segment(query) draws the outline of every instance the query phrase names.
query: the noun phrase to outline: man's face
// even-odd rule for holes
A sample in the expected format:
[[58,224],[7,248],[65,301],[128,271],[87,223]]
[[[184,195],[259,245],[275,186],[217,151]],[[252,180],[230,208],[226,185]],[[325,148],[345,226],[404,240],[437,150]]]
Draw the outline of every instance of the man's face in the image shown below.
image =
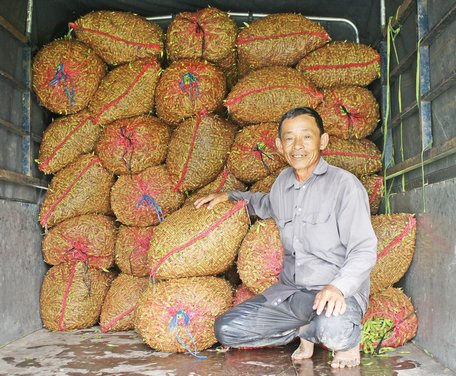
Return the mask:
[[294,168],[297,173],[302,172],[313,171],[313,169],[319,162],[321,150],[325,149],[329,140],[328,134],[320,135],[320,131],[314,118],[308,115],[301,115],[294,118],[283,121],[280,138],[276,138],[276,145],[278,150],[284,157],[290,166]]

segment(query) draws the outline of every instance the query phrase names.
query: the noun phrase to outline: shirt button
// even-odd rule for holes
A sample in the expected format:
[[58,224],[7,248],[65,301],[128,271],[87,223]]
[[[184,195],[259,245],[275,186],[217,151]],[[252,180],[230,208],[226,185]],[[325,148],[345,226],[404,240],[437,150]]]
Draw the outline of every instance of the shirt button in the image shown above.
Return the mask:
[[297,266],[301,266],[303,264],[299,262],[298,261]]
[[297,209],[298,213],[301,212],[301,207],[298,207]]
[[277,306],[279,304],[277,302],[273,302],[273,305]]
[[280,298],[276,301],[279,303],[282,301]]

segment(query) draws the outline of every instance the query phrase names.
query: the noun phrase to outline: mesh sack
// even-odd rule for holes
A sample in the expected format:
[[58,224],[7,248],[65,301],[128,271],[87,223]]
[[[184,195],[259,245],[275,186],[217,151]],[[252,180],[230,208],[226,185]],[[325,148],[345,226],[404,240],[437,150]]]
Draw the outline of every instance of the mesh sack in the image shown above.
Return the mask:
[[381,153],[375,144],[371,141],[367,139],[355,140],[344,140],[333,136],[330,139],[327,147],[322,151],[322,155],[328,163],[346,170],[359,177],[365,175],[376,173],[382,170],[382,166]]
[[286,13],[272,14],[266,17],[254,20],[249,26],[244,28],[240,31],[236,42],[238,54],[240,74],[244,75],[249,71],[268,66],[293,66],[308,53],[324,45],[331,39],[323,27],[317,23],[308,19],[300,14]]
[[231,172],[240,180],[246,183],[253,183],[264,178],[269,175],[276,173],[285,166],[286,162],[278,152],[276,146],[275,141],[277,137],[277,123],[263,123],[244,127],[239,131],[231,148],[227,164]]
[[115,247],[115,260],[118,267],[123,273],[141,277],[147,276],[149,272],[147,260],[147,253],[154,230],[154,226],[144,227],[132,227],[121,225],[118,231]]
[[222,279],[214,277],[195,277],[171,280],[158,283],[147,289],[138,302],[135,315],[135,329],[149,346],[159,351],[170,352],[189,352],[196,356],[196,352],[209,348],[217,342],[214,331],[214,320],[232,307],[232,292],[229,283]]
[[297,68],[300,71],[319,88],[325,88],[339,86],[367,86],[380,76],[380,56],[378,52],[369,46],[346,41],[337,41],[328,44],[308,54],[298,63]]
[[266,289],[278,281],[279,275],[282,269],[282,265],[284,252],[280,237],[279,231],[273,219],[267,219],[265,220],[258,220],[250,229],[248,233],[245,237],[239,249],[239,253],[237,263],[239,275],[243,283],[248,289],[257,294],[261,293]]
[[359,178],[361,182],[365,188],[368,194],[371,214],[373,215],[378,213],[379,208],[383,195],[383,181],[384,181],[383,177],[376,175],[366,175]]
[[237,26],[229,14],[213,7],[209,7],[193,12],[183,12],[176,15],[168,26],[166,37],[166,48],[168,56],[171,61],[182,59],[204,59],[215,64],[227,58],[235,48],[235,41],[237,33]]
[[90,266],[102,269],[111,267],[114,261],[114,248],[116,233],[114,222],[111,218],[101,215],[89,214],[68,219],[58,224],[47,232],[42,243],[42,250],[45,262],[52,265],[56,265],[64,262],[75,261],[80,261]]
[[120,119],[106,126],[103,134],[96,146],[96,152],[105,167],[116,175],[139,173],[149,167],[158,165],[165,161],[170,137],[168,127],[156,117],[145,115],[140,116]]
[[236,290],[234,299],[233,306],[235,306],[255,296],[256,296],[256,294],[247,288],[245,285],[241,284]]
[[73,114],[85,108],[98,87],[106,71],[106,66],[90,47],[80,42],[71,40],[56,40],[42,47],[34,58],[32,68],[32,87],[38,98],[40,104],[52,112],[60,114]]
[[92,326],[98,321],[103,301],[108,290],[111,278],[110,274],[95,268],[87,267],[83,262],[72,262],[70,263],[64,263],[54,266],[46,273],[41,287],[40,296],[40,312],[44,327],[50,330],[57,331],[66,331],[85,328]]
[[147,278],[140,278],[126,274],[120,274],[112,283],[102,305],[99,323],[102,332],[115,331],[122,331],[134,329],[134,315],[137,302],[141,295],[147,288],[149,283]]
[[294,108],[303,106],[316,108],[323,98],[323,94],[318,91],[311,82],[293,68],[283,67],[268,67],[250,73],[240,80],[234,87],[228,95],[225,101],[225,105],[233,119],[240,124],[253,124],[265,122],[277,122],[286,111]]
[[158,279],[165,279],[198,276],[211,275],[222,273],[234,262],[239,245],[247,232],[249,219],[247,214],[245,201],[239,201],[235,203],[227,202],[220,203],[210,210],[205,207],[197,209],[193,206],[187,204],[171,215],[155,229],[148,253],[148,259],[151,277]]
[[106,170],[102,166],[100,161],[96,156],[90,155],[83,155],[63,169],[59,171],[51,181],[40,210],[39,217],[40,224],[44,227],[51,227],[58,223],[67,219],[81,215],[95,213],[106,214],[110,213],[110,190],[114,183],[114,177]]
[[392,285],[400,280],[408,269],[412,261],[415,247],[416,233],[416,220],[412,214],[400,213],[399,214],[383,215],[376,215],[371,218],[372,225],[378,240],[377,253],[377,262],[370,274],[371,282],[371,293],[375,293],[384,289]]
[[90,152],[94,149],[96,143],[102,133],[102,128],[92,122],[91,115],[84,110],[79,113],[55,119],[46,129],[44,132],[42,141],[40,145],[39,154],[37,162],[41,171],[47,174],[55,173],[75,160],[81,155]]
[[132,175],[124,175],[120,176],[112,188],[111,199],[111,203],[112,209],[118,220],[122,223],[131,226],[138,226],[142,227],[159,224],[166,216],[179,208],[183,203],[185,198],[183,194],[173,190],[173,184],[170,175],[163,165],[150,167],[138,174]]
[[155,89],[161,69],[158,61],[154,58],[148,58],[135,61],[131,63],[122,65],[111,70],[102,81],[98,89],[95,93],[89,105],[89,110],[94,116],[93,123],[105,125],[117,119],[134,116],[150,112],[153,110]]
[[360,87],[353,86],[349,87],[340,87],[326,90],[323,102],[317,107],[317,111],[322,118],[325,130],[329,135],[338,137],[344,139],[361,139],[366,137],[374,131],[380,119],[380,116],[377,102],[372,93],[367,89]]
[[373,353],[377,348],[388,347],[398,347],[403,345],[410,340],[416,335],[418,324],[418,320],[413,306],[409,298],[400,289],[389,287],[388,289],[370,296],[369,303],[369,307],[362,320],[363,326],[363,331],[361,347],[365,353]]
[[173,189],[179,191],[190,191],[200,188],[214,180],[223,168],[235,136],[235,127],[223,119],[213,115],[205,114],[203,110],[195,118],[191,118],[181,123],[174,131],[172,136],[166,161],[166,166],[172,177],[175,184]]
[[226,192],[235,190],[240,191],[246,191],[246,185],[236,178],[226,166],[215,180],[193,193],[186,198],[185,204],[193,204],[198,199],[213,193]]
[[285,165],[281,170],[274,174],[266,176],[266,177],[256,182],[250,186],[249,191],[254,193],[256,192],[269,193],[272,187],[272,186],[279,175],[283,170],[289,167],[288,165]]
[[161,27],[135,14],[124,12],[102,10],[89,13],[83,16],[74,22],[68,23],[78,38],[92,47],[100,57],[110,65],[115,65],[148,57],[160,57],[163,53],[163,42],[164,36]]
[[206,110],[212,112],[221,106],[226,90],[226,79],[224,73],[209,62],[196,60],[184,59],[172,63],[163,73],[158,83],[155,97],[157,114],[161,119],[170,124],[176,125],[183,120],[196,115],[202,110]]

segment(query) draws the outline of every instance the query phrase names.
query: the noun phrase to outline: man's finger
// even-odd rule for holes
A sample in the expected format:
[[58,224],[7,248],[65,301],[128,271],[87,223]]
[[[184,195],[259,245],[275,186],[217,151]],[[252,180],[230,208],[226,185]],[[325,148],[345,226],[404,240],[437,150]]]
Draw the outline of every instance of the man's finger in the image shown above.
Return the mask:
[[334,305],[333,313],[332,311],[333,316],[339,316],[337,315],[341,314],[341,309],[344,301],[337,299]]
[[330,317],[333,313],[335,306],[335,301],[333,300],[328,300],[328,301],[326,305],[326,310],[325,315],[326,317]]

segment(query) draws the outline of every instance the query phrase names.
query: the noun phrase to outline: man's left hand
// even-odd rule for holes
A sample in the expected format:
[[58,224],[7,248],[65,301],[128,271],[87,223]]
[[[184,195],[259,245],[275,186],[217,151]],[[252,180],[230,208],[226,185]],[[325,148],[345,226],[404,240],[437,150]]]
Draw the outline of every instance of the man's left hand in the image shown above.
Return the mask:
[[342,292],[337,288],[331,285],[327,285],[327,286],[317,293],[314,302],[313,309],[317,311],[316,313],[319,315],[321,314],[326,306],[325,316],[328,317],[332,315],[336,316],[341,315],[346,311],[346,305],[345,298]]

